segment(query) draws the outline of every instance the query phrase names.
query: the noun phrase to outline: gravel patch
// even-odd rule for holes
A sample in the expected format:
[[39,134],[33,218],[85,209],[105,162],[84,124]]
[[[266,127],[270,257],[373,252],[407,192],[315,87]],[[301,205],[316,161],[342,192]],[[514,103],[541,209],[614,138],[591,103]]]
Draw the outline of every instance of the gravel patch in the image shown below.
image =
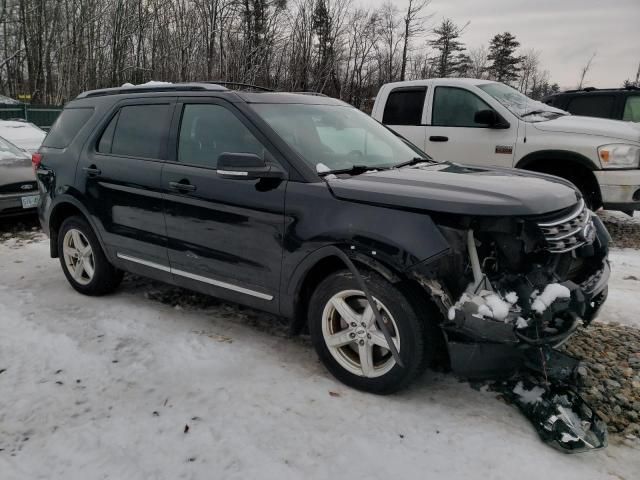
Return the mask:
[[600,415],[606,421],[610,433],[622,435],[630,439],[640,438],[640,330],[635,328],[614,323],[601,323],[597,322],[584,329],[579,330],[567,343],[564,348],[566,352],[584,361],[584,366],[579,368],[578,373],[583,385],[579,389],[580,394]]
[[640,248],[640,212],[635,212],[635,216],[631,217],[621,212],[605,211],[601,211],[597,213],[612,236],[612,245],[619,248]]

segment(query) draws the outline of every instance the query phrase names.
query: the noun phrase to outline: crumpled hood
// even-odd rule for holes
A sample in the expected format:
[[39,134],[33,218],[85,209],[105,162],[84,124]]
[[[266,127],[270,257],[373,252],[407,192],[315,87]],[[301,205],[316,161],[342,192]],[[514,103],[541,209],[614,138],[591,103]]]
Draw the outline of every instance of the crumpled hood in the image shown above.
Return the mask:
[[449,163],[442,163],[373,172],[345,178],[325,177],[332,192],[339,199],[377,204],[393,207],[420,209],[435,212],[488,216],[495,215],[540,215],[575,205],[580,195],[569,183],[556,177],[512,169],[484,169]]
[[592,117],[567,115],[543,122],[537,122],[533,124],[536,129],[549,132],[557,132],[603,136],[618,140],[640,143],[640,124],[630,122]]

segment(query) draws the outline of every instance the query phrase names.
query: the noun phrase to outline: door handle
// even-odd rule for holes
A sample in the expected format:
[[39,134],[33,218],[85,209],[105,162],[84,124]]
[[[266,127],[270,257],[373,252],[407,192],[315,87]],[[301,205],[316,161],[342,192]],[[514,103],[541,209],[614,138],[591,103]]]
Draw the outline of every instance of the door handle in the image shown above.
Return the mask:
[[448,141],[448,137],[444,136],[430,136],[429,139],[430,141],[435,142],[446,142]]
[[186,180],[183,180],[179,182],[169,182],[169,186],[171,190],[177,191],[180,192],[191,192],[196,190],[197,188],[196,186],[191,184]]
[[101,175],[101,170],[96,167],[96,165],[92,165],[89,167],[84,167],[83,170],[89,177],[96,177],[100,175]]

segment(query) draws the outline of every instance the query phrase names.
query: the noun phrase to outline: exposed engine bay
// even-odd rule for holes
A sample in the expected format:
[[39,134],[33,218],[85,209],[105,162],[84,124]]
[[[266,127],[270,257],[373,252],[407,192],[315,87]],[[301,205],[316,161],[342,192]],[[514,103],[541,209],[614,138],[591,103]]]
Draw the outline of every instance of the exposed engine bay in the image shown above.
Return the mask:
[[[414,271],[414,277],[430,291],[442,314],[441,326],[446,342],[451,370],[467,378],[490,378],[502,380],[500,391],[532,420],[542,438],[559,449],[574,452],[606,446],[606,427],[571,388],[579,361],[554,349],[563,343],[582,325],[586,326],[594,319],[607,296],[607,283],[610,272],[607,258],[609,236],[599,219],[580,201],[576,206],[551,214],[534,218],[499,217],[451,218],[437,219],[441,230],[456,254],[445,256],[431,264],[431,271]],[[521,385],[525,378],[527,383],[542,392],[533,403],[525,401],[515,391],[515,385]],[[562,415],[565,410],[574,413]]]

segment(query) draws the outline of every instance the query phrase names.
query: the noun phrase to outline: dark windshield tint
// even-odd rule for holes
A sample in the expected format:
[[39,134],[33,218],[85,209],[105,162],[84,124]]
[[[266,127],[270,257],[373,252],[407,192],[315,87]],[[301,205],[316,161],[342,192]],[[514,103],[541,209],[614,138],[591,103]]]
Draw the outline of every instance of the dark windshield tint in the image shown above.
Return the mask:
[[93,113],[93,108],[75,108],[71,109],[66,109],[60,114],[49,133],[43,142],[43,146],[54,148],[64,148],[68,146],[75,137],[81,128],[89,120]]
[[419,88],[415,89],[405,89],[392,91],[388,97],[383,116],[383,123],[386,125],[420,125],[422,120],[422,116],[426,92],[426,88]]
[[169,105],[154,104],[152,105],[145,105],[125,106],[120,110],[111,146],[111,154],[147,158],[159,158],[163,141],[166,135],[167,119]]
[[405,142],[388,129],[357,109],[346,106],[291,104],[253,104],[253,108],[301,157],[319,173],[331,170],[349,169],[355,165],[376,168],[388,167],[411,160],[416,157],[426,157],[424,153]]

